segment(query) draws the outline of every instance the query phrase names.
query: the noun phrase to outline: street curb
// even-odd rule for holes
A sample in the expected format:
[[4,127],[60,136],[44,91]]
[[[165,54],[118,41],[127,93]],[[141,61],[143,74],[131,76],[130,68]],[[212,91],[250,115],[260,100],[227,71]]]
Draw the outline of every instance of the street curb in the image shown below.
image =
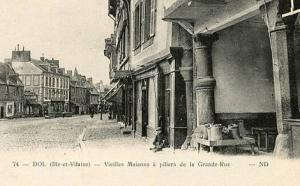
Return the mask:
[[83,130],[83,132],[79,135],[78,142],[79,148],[83,151],[84,148],[85,150],[85,143],[83,142],[84,140],[84,138],[87,128],[86,126]]

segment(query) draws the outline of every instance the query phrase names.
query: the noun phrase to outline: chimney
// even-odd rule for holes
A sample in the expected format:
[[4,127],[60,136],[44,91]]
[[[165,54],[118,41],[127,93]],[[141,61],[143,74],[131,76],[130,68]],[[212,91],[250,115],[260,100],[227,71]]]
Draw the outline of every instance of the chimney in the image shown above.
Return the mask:
[[86,80],[91,84],[93,84],[93,79],[94,78],[90,77]]
[[65,72],[65,68],[60,68],[60,71],[64,76]]
[[40,57],[40,60],[44,62],[45,60],[44,53],[42,53],[42,57]]
[[19,51],[19,46],[18,44],[17,49],[16,51],[12,51],[12,59],[11,57],[12,62],[27,62],[31,61],[31,51]]
[[68,76],[72,76],[72,70],[67,70],[67,74]]

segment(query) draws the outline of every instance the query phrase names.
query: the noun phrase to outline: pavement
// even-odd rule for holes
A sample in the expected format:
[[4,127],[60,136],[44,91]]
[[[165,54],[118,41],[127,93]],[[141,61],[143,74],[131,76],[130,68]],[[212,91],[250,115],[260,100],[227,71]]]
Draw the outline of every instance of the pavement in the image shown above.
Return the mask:
[[[229,150],[223,154],[219,152],[213,153],[201,151],[198,155],[197,151],[187,150],[174,150],[166,148],[159,152],[155,153],[149,150],[152,142],[144,138],[134,137],[130,134],[122,134],[119,123],[108,119],[106,114],[101,121],[99,114],[92,118],[87,115],[62,118],[46,119],[42,118],[20,119],[0,121],[0,175],[7,180],[0,185],[37,185],[70,185],[74,186],[91,185],[188,185],[198,185],[202,183],[211,183],[207,185],[261,185],[263,179],[265,185],[273,185],[274,177],[279,185],[286,185],[279,176],[290,170],[295,170],[296,175],[290,174],[284,177],[290,180],[298,178],[299,168],[299,162],[293,161],[277,160],[269,154],[258,154],[252,157],[249,149],[240,148],[238,154]],[[46,166],[36,166],[37,161]],[[268,183],[267,176],[271,177]],[[83,164],[88,166],[79,166]]]
[[[138,155],[149,157],[168,157],[171,155],[187,157],[185,156],[198,157],[199,155],[196,151],[188,150],[175,150],[168,148],[163,149],[163,151],[154,153],[148,149],[151,147],[151,141],[144,138],[136,137],[135,138],[130,134],[123,134],[117,121],[108,119],[108,115],[103,114],[103,120],[100,120],[100,115],[98,114],[92,118],[88,115],[78,116],[63,118],[46,119],[42,118],[31,118],[19,119],[0,121],[0,151],[9,152],[19,152],[50,151],[71,152],[81,152],[89,154],[98,154],[110,156],[112,154],[121,154],[124,156],[132,157]],[[218,153],[211,154],[206,151],[201,151],[201,157],[222,156],[236,156],[235,149],[227,149],[224,153],[216,152]],[[238,148],[238,157],[251,157],[250,148]],[[265,154],[259,153],[260,158],[262,156],[270,157],[270,154]]]

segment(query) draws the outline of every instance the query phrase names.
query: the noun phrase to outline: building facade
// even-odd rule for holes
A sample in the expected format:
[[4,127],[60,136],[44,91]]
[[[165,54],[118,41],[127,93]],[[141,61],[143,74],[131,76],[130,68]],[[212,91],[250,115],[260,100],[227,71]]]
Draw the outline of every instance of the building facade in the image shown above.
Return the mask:
[[98,112],[99,107],[99,103],[100,93],[96,88],[93,83],[93,79],[92,78],[88,78],[86,83],[87,85],[87,92],[86,97],[87,103],[89,107],[89,111]]
[[12,55],[11,62],[13,69],[19,74],[22,81],[24,85],[25,90],[33,92],[38,96],[38,102],[41,106],[40,115],[60,114],[68,111],[69,106],[69,77],[65,73],[65,69],[59,67],[59,61],[53,59],[49,60],[42,57],[39,60],[33,59],[32,60],[30,51],[23,50],[19,50],[19,46],[15,51],[12,51]]
[[79,74],[76,68],[75,67],[74,74],[73,76],[72,71],[67,71],[67,73],[70,77],[70,111],[74,114],[87,114],[88,112],[88,107],[86,95],[87,95],[87,88],[86,77]]
[[9,118],[20,117],[23,115],[24,99],[24,87],[18,75],[13,69],[10,64],[4,63],[0,63],[0,119],[5,118]]
[[114,32],[110,37],[105,40],[106,47],[105,48],[104,55],[109,58],[110,62],[110,77],[113,88],[105,95],[105,100],[111,102],[111,111],[114,118],[121,122],[125,123],[126,126],[132,126],[133,120],[132,104],[133,96],[133,83],[131,74],[132,70],[131,61],[131,29],[131,2],[128,0],[115,1],[113,0],[108,2],[109,4],[109,15],[114,21]]
[[[297,13],[299,9],[299,3],[293,0],[289,2],[278,0],[229,1],[225,0],[208,1],[168,0],[157,1],[153,0],[136,0],[126,1],[129,5],[129,15],[127,21],[130,30],[128,38],[130,44],[126,45],[129,49],[127,56],[118,49],[119,36],[123,29],[119,25],[124,19],[117,13],[123,11],[122,5],[125,1],[111,0],[109,4],[109,15],[115,19],[115,44],[110,51],[121,58],[125,55],[128,59],[133,88],[131,109],[134,133],[149,138],[153,137],[153,129],[159,126],[163,128],[163,132],[168,138],[169,145],[173,148],[187,148],[193,145],[193,137],[197,136],[200,128],[206,123],[220,123],[226,125],[232,123],[238,123],[248,134],[255,127],[269,127],[277,128],[278,133],[276,140],[274,152],[277,156],[290,157],[300,156],[299,131],[299,74],[296,73],[299,66],[296,62],[299,58],[299,17]],[[107,97],[117,95],[117,91],[111,90]],[[120,61],[110,63],[119,65]]]
[[28,91],[24,91],[24,101],[25,99],[24,106],[24,116],[27,117],[37,117],[41,115],[41,106],[38,102],[38,95],[34,92]]

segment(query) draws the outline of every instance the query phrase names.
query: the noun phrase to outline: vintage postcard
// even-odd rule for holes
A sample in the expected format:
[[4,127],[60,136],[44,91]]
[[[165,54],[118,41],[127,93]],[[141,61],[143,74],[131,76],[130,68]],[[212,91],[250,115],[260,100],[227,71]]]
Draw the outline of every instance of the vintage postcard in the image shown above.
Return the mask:
[[0,0],[0,170],[1,186],[44,186],[137,185],[179,185],[249,185],[253,186],[278,185],[299,185],[300,160],[300,45],[300,0],[85,0]]

